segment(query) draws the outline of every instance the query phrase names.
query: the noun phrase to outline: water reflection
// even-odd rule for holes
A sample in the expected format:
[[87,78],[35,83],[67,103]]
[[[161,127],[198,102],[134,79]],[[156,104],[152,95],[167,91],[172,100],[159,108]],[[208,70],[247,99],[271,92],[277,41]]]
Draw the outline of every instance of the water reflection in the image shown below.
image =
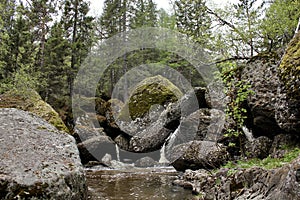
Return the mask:
[[103,170],[97,171],[87,170],[87,181],[89,188],[89,199],[95,199],[118,200],[124,199],[125,200],[179,200],[192,199],[191,191],[172,185],[172,181],[176,178],[177,172],[173,170],[166,168],[162,169],[162,168],[153,169],[155,168],[149,168],[145,169],[135,169],[123,171],[115,170]]

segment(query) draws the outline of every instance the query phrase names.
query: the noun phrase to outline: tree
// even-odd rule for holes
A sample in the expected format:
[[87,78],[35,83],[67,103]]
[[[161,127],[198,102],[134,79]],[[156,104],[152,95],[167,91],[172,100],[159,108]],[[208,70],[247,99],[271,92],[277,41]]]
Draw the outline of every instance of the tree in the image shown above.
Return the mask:
[[231,7],[227,7],[224,9],[215,10],[209,9],[209,13],[216,19],[214,19],[219,25],[218,29],[216,29],[217,36],[213,37],[218,39],[215,43],[220,43],[226,46],[227,52],[222,54],[224,55],[228,54],[234,57],[243,59],[251,57],[256,54],[260,52],[260,40],[261,42],[260,32],[258,28],[262,14],[262,5],[258,5],[258,0],[239,0],[238,3],[232,5],[234,9]]
[[65,37],[69,40],[70,46],[69,46],[71,54],[71,60],[70,67],[68,71],[68,77],[69,95],[71,96],[72,94],[74,77],[80,65],[84,59],[87,55],[93,43],[93,29],[94,31],[93,24],[94,18],[89,16],[88,17],[89,7],[89,3],[84,0],[67,0],[62,3],[63,11],[62,17],[61,21],[65,30],[66,35]]
[[264,47],[269,51],[273,51],[286,45],[292,38],[297,27],[297,24],[300,17],[300,0],[274,0],[274,2],[267,8],[265,17],[262,21],[260,27],[264,39],[262,45]]
[[133,16],[130,23],[130,27],[134,29],[134,28],[145,27],[153,27],[157,25],[157,11],[156,4],[151,0],[136,0],[136,5],[132,7],[133,9]]
[[49,32],[50,28],[50,26],[56,13],[56,7],[57,1],[55,0],[33,0],[29,1],[29,0],[25,2],[29,4],[27,9],[26,10],[26,14],[31,24],[32,33],[34,36],[34,40],[35,42],[38,46],[37,54],[37,58],[35,60],[36,69],[41,71],[42,73],[43,71],[44,63],[45,55],[44,57],[45,51],[45,49],[46,37]]
[[57,22],[52,26],[50,34],[45,44],[44,63],[43,72],[40,78],[44,82],[43,86],[40,90],[41,95],[46,101],[51,102],[55,102],[59,101],[59,98],[63,98],[69,94],[68,90],[67,79],[68,72],[70,60],[71,60],[69,44],[68,40],[64,37],[65,33],[62,23]]
[[173,30],[176,28],[176,18],[174,14],[170,14],[165,11],[165,10],[161,8],[158,12],[158,26],[163,28],[167,28]]
[[176,0],[175,3],[175,12],[177,29],[181,32],[188,35],[188,36],[192,37],[193,40],[202,45],[206,47],[207,47],[211,37],[211,33],[212,23],[210,15],[208,13],[208,8],[206,5],[206,1],[204,0]]

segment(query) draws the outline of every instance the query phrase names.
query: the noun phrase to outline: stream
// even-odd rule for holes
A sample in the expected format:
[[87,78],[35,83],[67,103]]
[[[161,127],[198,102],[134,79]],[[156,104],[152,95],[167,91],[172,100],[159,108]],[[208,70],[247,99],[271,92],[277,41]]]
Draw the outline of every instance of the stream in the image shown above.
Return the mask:
[[109,170],[111,169],[96,170],[86,169],[89,198],[87,199],[120,200],[122,199],[127,200],[184,200],[193,198],[192,192],[190,190],[186,190],[180,187],[172,185],[172,181],[177,178],[178,174],[173,168],[167,167],[163,167],[159,168],[135,168],[123,170]]

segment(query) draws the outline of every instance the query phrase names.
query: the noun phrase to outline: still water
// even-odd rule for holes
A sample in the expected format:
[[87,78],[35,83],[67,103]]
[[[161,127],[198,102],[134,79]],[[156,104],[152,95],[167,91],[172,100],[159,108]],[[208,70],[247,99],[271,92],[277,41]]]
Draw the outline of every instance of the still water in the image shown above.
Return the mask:
[[134,169],[124,170],[87,170],[87,182],[89,189],[89,199],[118,200],[181,200],[192,199],[193,197],[190,190],[186,190],[180,187],[172,185],[172,181],[177,177],[178,173],[171,168],[154,168],[138,169]]

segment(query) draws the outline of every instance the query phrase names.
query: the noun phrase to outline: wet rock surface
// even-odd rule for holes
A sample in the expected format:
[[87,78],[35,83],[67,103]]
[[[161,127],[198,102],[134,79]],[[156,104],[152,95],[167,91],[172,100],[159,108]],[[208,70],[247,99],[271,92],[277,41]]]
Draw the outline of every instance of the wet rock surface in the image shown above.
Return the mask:
[[73,137],[63,132],[59,132],[57,129],[40,118],[27,112],[15,109],[0,109],[0,144],[1,148],[0,161],[0,193],[1,199],[66,199],[82,200],[87,198],[86,194],[87,190],[85,179],[85,174],[79,157],[79,153]]

